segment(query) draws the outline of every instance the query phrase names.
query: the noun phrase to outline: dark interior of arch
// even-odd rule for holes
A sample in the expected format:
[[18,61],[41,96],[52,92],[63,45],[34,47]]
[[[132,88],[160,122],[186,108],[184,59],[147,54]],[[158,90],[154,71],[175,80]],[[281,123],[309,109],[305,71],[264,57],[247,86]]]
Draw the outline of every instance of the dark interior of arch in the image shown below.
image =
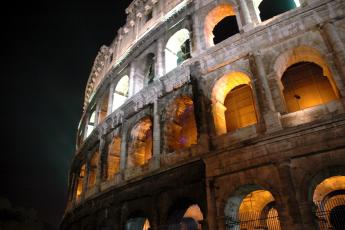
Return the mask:
[[280,14],[290,10],[296,8],[296,4],[295,4],[294,0],[263,0],[260,4],[258,8],[259,8],[261,21],[264,21],[273,17]]
[[214,37],[213,40],[214,44],[217,44],[230,37],[238,33],[239,33],[239,28],[237,23],[236,16],[228,16],[224,18],[214,27],[213,32]]

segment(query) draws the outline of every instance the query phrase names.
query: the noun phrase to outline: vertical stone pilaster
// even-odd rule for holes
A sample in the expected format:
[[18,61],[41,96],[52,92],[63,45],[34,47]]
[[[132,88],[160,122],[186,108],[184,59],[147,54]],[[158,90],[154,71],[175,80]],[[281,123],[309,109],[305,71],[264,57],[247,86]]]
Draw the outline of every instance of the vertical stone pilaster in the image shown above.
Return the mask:
[[218,229],[217,222],[217,209],[216,205],[214,181],[213,179],[207,179],[206,182],[207,203],[208,210],[207,221],[208,229]]
[[109,92],[108,105],[107,116],[111,114],[113,109],[112,107],[113,103],[113,96],[115,89],[116,86],[113,82],[110,86]]
[[244,31],[247,31],[254,27],[251,17],[247,4],[246,0],[238,0],[240,6],[240,10],[244,20],[244,23],[242,23],[242,27]]
[[161,151],[161,145],[160,141],[161,137],[160,132],[160,116],[158,110],[158,100],[157,98],[154,102],[153,107],[153,156],[155,157],[160,155]]
[[313,205],[315,205],[311,202],[301,202],[299,205],[299,209],[301,214],[303,225],[303,230],[311,230],[318,229],[317,225],[315,221],[316,217],[314,213],[313,215]]
[[335,26],[332,22],[329,22],[322,26],[322,30],[326,36],[326,38],[334,53],[335,59],[335,63],[340,73],[343,85],[344,87],[345,85],[345,46],[341,40],[341,39]]
[[165,64],[165,53],[164,40],[165,39],[161,38],[157,40],[157,49],[156,58],[156,69],[155,80],[161,77],[165,74],[164,68]]
[[96,179],[95,186],[97,191],[100,191],[101,187],[101,183],[103,178],[104,172],[104,154],[106,154],[106,150],[105,146],[106,142],[105,137],[106,136],[100,135],[99,140],[100,138],[99,149],[99,156],[96,174]]
[[[90,171],[90,159],[88,158],[85,164],[85,175],[83,181],[83,185],[81,197],[81,200],[84,200],[85,199],[85,195],[88,189],[88,183]],[[89,154],[90,153],[86,154],[89,155]]]
[[204,24],[203,26],[204,21],[200,19],[200,17],[198,13],[196,13],[191,16],[192,18],[193,38],[193,40],[191,41],[193,48],[191,51],[191,56],[194,57],[199,55],[202,51],[206,49],[205,37],[203,27],[204,29]]
[[268,132],[273,132],[282,128],[280,120],[280,114],[276,111],[271,92],[269,86],[266,73],[260,52],[256,52],[252,54],[255,64],[255,68],[253,72],[255,72],[257,77],[255,86],[257,93],[258,97],[258,101],[260,108],[260,112],[262,115],[263,120],[265,124],[266,130]]
[[282,206],[278,207],[278,209],[281,225],[281,230],[287,229],[291,229],[300,230],[304,229],[302,225],[301,216],[299,210],[299,206],[296,197],[296,193],[292,178],[290,167],[290,163],[289,159],[284,161],[278,162],[276,166],[278,171],[279,176],[281,183],[280,188],[280,192],[281,196],[280,198]]
[[120,170],[122,170],[126,168],[126,166],[127,158],[126,160],[127,154],[127,134],[128,130],[125,129],[126,126],[124,120],[123,123],[123,130],[121,138],[121,142],[120,165]]
[[134,61],[130,64],[129,79],[129,87],[128,96],[129,98],[133,96],[135,93],[135,61]]

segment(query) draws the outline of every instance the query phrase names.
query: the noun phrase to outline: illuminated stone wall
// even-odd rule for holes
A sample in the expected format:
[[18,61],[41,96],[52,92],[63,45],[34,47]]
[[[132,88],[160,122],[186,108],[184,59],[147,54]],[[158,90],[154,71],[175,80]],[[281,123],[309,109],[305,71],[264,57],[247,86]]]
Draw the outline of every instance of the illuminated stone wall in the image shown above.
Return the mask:
[[[128,8],[126,24],[120,29],[112,44],[102,47],[95,60],[86,88],[84,110],[78,129],[76,153],[71,164],[67,205],[60,229],[123,229],[131,224],[139,224],[143,228],[159,229],[178,228],[182,224],[204,230],[256,228],[291,230],[315,230],[322,219],[326,220],[326,228],[332,227],[331,212],[343,204],[343,178],[345,174],[345,25],[345,2],[337,0],[306,0],[292,1],[297,7],[264,20],[259,16],[265,11],[262,7],[267,4],[274,8],[278,1],[262,0],[134,0]],[[217,44],[213,42],[214,28],[227,16],[236,16],[238,31]],[[323,96],[327,99],[293,108],[292,103]],[[295,66],[311,65],[294,72]],[[281,2],[292,4],[291,0]]]

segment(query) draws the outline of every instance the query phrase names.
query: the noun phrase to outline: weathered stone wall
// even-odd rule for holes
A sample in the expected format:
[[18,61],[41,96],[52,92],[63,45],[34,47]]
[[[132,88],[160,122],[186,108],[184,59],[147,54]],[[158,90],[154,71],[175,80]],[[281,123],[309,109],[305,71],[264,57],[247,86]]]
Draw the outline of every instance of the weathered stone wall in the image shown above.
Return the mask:
[[[109,92],[109,110],[111,106],[111,95],[118,81],[125,75],[129,76],[129,94],[126,102],[106,117],[103,122],[96,124],[94,130],[86,139],[78,137],[76,154],[71,166],[69,182],[69,198],[64,218],[61,225],[61,229],[123,229],[127,220],[137,212],[149,219],[153,230],[167,224],[170,210],[179,199],[184,200],[185,204],[199,204],[204,216],[203,229],[225,229],[226,208],[230,198],[236,197],[241,192],[251,192],[251,188],[264,189],[270,192],[274,197],[282,229],[315,229],[311,193],[317,184],[328,177],[336,175],[345,175],[345,100],[345,2],[337,0],[304,0],[299,7],[263,22],[258,18],[252,0],[140,1],[136,0],[127,9],[128,19],[109,48],[104,46],[96,59],[87,85],[84,111],[78,132],[85,128],[92,109],[96,108],[97,115],[104,96]],[[337,100],[291,113],[287,112],[281,79],[287,67],[300,62],[311,62],[319,65],[336,90]],[[225,76],[235,72],[247,76],[253,93],[253,99],[258,120],[256,124],[228,132],[219,132],[215,117],[216,91],[223,90],[216,85]],[[168,107],[180,96],[187,96],[193,100],[198,139],[196,144],[170,153],[166,152],[165,127],[169,118]],[[231,4],[235,12],[240,32],[216,45],[207,43],[205,33],[205,19],[210,11],[221,4]],[[152,158],[147,164],[129,169],[126,165],[131,129],[144,117],[151,117],[153,132]],[[170,37],[184,27],[191,32],[191,57],[168,73],[165,69],[165,46]],[[108,146],[114,136],[121,137],[120,171],[108,181],[107,172]],[[154,54],[155,79],[145,87],[141,68],[148,53]],[[92,155],[98,151],[100,155],[96,169],[96,182],[92,188],[86,188]],[[76,183],[82,164],[87,164],[82,197],[76,199]],[[152,19],[145,21],[145,17],[152,11]]]

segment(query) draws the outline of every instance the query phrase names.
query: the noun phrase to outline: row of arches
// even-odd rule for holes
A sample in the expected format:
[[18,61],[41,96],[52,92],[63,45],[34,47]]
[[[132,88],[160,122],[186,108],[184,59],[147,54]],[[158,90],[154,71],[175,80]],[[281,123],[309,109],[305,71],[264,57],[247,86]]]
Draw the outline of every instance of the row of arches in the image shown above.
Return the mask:
[[[83,126],[86,126],[86,131],[80,131],[79,136],[79,142],[82,142],[92,131],[96,123],[100,123],[108,114],[121,106],[131,94],[137,92],[142,88],[153,82],[155,78],[159,75],[157,68],[157,54],[151,52],[136,60],[136,74],[135,79],[130,93],[130,80],[128,75],[122,76],[116,85],[112,92],[108,91],[103,95],[100,107],[97,112],[95,107],[89,110],[88,122],[84,121]],[[240,32],[239,27],[237,22],[239,18],[235,5],[231,3],[221,3],[211,10],[205,18],[204,26],[205,40],[208,47],[212,46]],[[173,34],[166,42],[164,50],[164,72],[168,73],[191,57],[192,49],[192,39],[190,30],[186,28],[182,28]],[[253,6],[262,21],[299,6],[299,0],[286,0],[282,2],[267,0],[253,0]],[[111,98],[111,102],[109,105],[109,98]]]

